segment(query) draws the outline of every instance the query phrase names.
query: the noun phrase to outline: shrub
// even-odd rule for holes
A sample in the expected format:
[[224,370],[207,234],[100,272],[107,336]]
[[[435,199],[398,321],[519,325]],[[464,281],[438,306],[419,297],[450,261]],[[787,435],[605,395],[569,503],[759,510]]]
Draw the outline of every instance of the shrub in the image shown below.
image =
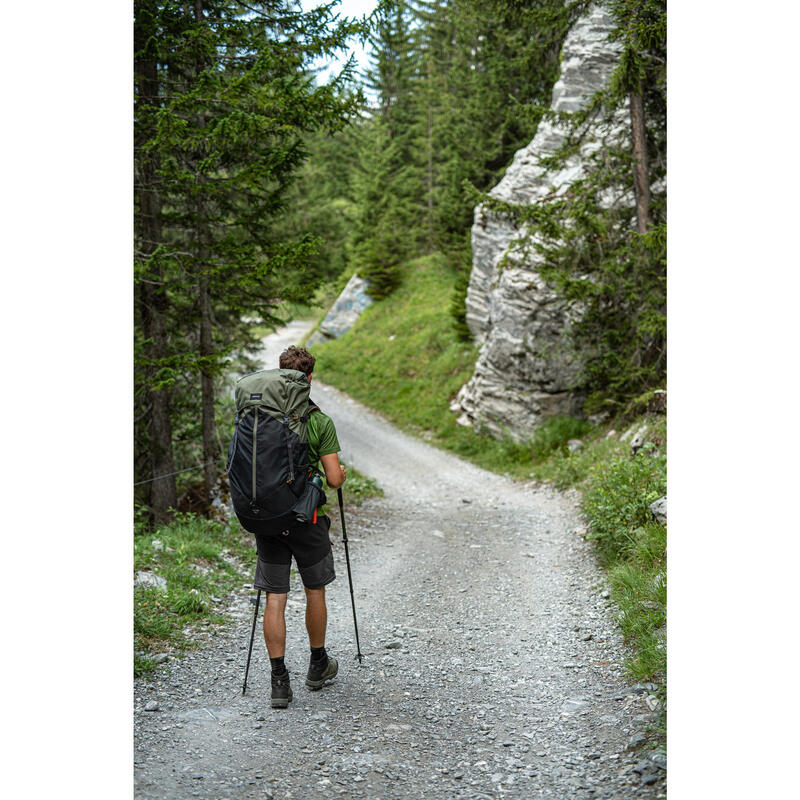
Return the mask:
[[583,510],[591,521],[588,538],[596,540],[598,552],[602,562],[607,565],[627,554],[635,542],[632,532],[649,521],[652,516],[648,506],[666,492],[666,460],[664,455],[652,455],[650,450],[644,449],[635,458],[623,457],[615,460],[605,467],[599,466],[590,488],[584,497]]

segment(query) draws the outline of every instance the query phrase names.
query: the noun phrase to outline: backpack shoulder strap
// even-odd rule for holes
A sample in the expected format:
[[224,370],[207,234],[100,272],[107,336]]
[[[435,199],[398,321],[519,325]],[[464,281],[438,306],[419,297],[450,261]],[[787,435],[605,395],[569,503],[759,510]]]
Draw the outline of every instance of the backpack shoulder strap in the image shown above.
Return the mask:
[[321,410],[309,397],[309,404],[307,412],[308,418],[314,411],[321,412]]

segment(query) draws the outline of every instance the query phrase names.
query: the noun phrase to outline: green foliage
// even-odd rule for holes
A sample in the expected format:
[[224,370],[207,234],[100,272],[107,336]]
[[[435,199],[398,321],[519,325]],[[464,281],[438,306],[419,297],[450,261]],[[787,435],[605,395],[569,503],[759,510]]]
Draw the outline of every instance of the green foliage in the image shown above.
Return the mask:
[[414,187],[408,187],[409,173],[405,167],[400,143],[391,137],[388,123],[377,114],[372,119],[362,124],[359,129],[361,136],[358,166],[352,177],[354,194],[357,210],[349,244],[349,256],[353,271],[370,281],[370,295],[378,300],[391,293],[400,282],[402,276],[400,265],[411,250],[411,212],[409,199],[414,193]]
[[[515,151],[533,137],[540,116],[528,114],[526,105],[547,102],[558,70],[558,50],[569,25],[570,13],[561,0],[542,0],[521,6],[494,1],[458,3],[448,0],[384,0],[372,16],[370,36],[374,57],[363,82],[371,100],[347,132],[310,144],[309,174],[313,176],[313,185],[301,179],[302,192],[293,194],[289,217],[319,222],[314,230],[329,241],[347,241],[346,269],[370,280],[375,298],[389,295],[403,279],[403,265],[415,257],[439,250],[462,269],[471,267],[470,231],[474,201],[465,184],[487,190],[501,177]],[[460,282],[453,299],[453,311],[462,339],[469,337],[463,319],[467,275],[456,272]],[[332,209],[335,225],[315,209]]]
[[458,272],[450,301],[450,312],[453,322],[453,328],[459,340],[466,342],[471,341],[472,335],[466,320],[466,297],[468,290],[471,271],[471,266],[465,267]]
[[628,674],[635,680],[649,680],[656,679],[662,682],[662,698],[665,692],[663,684],[666,678],[666,564],[664,555],[666,544],[666,528],[653,522],[632,531],[631,539],[635,547],[647,548],[652,557],[647,562],[641,563],[634,558],[618,563],[609,569],[608,576],[614,599],[620,609],[619,622],[625,638],[635,644],[635,655],[627,662]]
[[650,443],[634,458],[622,458],[613,461],[595,475],[583,501],[583,510],[591,521],[588,537],[595,540],[602,561],[607,565],[630,554],[633,543],[632,531],[644,525],[651,516],[649,505],[666,493],[666,458],[664,454],[653,455],[649,450],[654,446]]
[[587,421],[568,416],[554,416],[545,420],[534,432],[533,455],[540,459],[545,457],[554,451],[565,448],[569,439],[578,439],[590,430],[591,426]]

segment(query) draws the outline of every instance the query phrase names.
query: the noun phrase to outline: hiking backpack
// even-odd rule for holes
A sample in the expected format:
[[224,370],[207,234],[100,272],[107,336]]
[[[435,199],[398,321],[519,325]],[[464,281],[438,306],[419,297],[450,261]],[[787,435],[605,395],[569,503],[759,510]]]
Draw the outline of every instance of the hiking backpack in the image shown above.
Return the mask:
[[319,409],[310,402],[310,385],[306,375],[295,369],[272,369],[246,375],[237,382],[235,390],[236,415],[234,432],[229,446],[227,471],[234,511],[245,530],[255,534],[269,534],[282,532],[299,523],[307,523],[326,499],[320,487],[321,480],[313,480],[308,454],[307,423],[313,410]]

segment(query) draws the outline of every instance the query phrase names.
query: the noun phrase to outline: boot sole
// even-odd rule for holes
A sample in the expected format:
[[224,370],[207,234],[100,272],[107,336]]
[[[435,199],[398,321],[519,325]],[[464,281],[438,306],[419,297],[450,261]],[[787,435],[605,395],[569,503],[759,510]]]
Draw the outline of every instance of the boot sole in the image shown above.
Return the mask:
[[333,672],[333,673],[321,679],[315,681],[307,678],[305,681],[305,685],[313,690],[319,690],[328,682],[333,680],[338,673],[338,661]]

